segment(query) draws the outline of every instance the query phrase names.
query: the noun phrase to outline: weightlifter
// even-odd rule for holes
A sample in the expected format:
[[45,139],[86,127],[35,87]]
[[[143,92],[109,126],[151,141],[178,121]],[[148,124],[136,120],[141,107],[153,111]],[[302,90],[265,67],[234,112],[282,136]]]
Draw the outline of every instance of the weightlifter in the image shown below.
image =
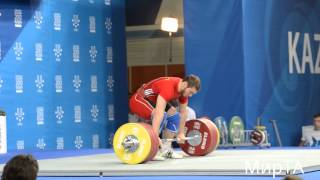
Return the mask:
[[[143,84],[131,98],[129,104],[131,112],[144,119],[146,123],[152,124],[153,129],[156,134],[162,133],[162,138],[167,139],[171,139],[177,136],[178,143],[182,143],[185,139],[184,130],[185,124],[187,117],[187,110],[188,98],[197,93],[200,89],[200,80],[198,76],[190,75],[182,79],[177,77],[161,77],[153,80],[145,84]],[[182,155],[173,151],[170,141],[163,145],[159,137],[159,142],[161,147],[154,160],[164,160],[168,158],[178,159],[183,157]]]

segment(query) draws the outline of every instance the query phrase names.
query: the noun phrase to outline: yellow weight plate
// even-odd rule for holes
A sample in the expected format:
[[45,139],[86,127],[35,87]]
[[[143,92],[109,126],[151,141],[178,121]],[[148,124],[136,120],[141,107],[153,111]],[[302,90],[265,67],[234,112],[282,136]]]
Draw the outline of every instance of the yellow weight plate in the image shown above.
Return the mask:
[[[141,125],[137,123],[129,123],[122,125],[116,132],[114,136],[113,143],[114,152],[121,161],[128,164],[138,164],[144,162],[151,152],[151,139],[149,134],[147,130]],[[135,136],[139,142],[139,145],[137,149],[133,152],[127,152],[122,144],[127,136]]]
[[267,128],[264,126],[255,126],[255,129],[262,131],[263,131]]
[[214,126],[214,130],[215,128],[214,132],[217,138],[216,145],[215,145],[213,150],[217,149],[218,145],[219,147],[220,141],[220,134],[219,130],[215,124]]

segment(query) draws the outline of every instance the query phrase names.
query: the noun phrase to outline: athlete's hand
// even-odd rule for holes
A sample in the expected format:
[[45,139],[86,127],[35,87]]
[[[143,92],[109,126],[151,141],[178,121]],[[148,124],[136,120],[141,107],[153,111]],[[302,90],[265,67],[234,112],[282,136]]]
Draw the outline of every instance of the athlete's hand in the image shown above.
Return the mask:
[[184,134],[185,133],[178,133],[177,138],[178,141],[177,141],[179,144],[184,143],[184,142],[186,138]]
[[162,148],[162,141],[160,137],[158,137],[159,144],[159,148]]

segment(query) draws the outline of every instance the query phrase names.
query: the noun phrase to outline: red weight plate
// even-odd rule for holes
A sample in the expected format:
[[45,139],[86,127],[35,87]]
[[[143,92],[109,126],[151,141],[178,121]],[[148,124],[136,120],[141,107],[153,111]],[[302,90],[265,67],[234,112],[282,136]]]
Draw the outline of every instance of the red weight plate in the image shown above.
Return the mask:
[[214,145],[215,140],[214,139],[215,135],[214,137],[214,132],[212,131],[213,127],[211,123],[210,124],[210,120],[202,118],[197,119],[199,120],[206,124],[210,130],[211,142],[209,143],[210,145],[209,144],[207,151],[206,149],[205,155],[212,151],[212,148],[213,150],[215,143]]
[[209,147],[207,152],[205,153],[208,154],[210,153],[218,147],[220,139],[219,135],[219,131],[215,124],[207,117],[202,118],[198,119],[206,123],[210,128],[210,132],[212,132],[212,146]]
[[149,158],[148,159],[148,160],[152,160],[156,155],[159,149],[159,139],[158,141],[159,136],[154,132],[152,126],[150,125],[148,125],[150,129],[151,136],[153,140],[152,142],[153,142],[154,151],[151,152],[153,153],[151,153]]
[[152,145],[151,143],[151,149],[147,157],[144,161],[143,163],[144,163],[150,160],[150,157],[155,149],[154,145],[154,141],[153,136],[150,130],[149,125],[150,124],[142,123],[138,123],[141,125],[146,129],[150,137]]
[[157,153],[159,148],[159,144],[158,137],[154,132],[151,125],[150,125],[146,123],[140,123],[148,132],[151,138],[152,145],[151,150],[151,151],[148,156],[144,162],[145,162],[149,161],[153,159]]
[[213,140],[212,142],[213,133],[210,128],[210,124],[205,121],[194,119],[195,120],[191,120],[187,121],[185,126],[186,130],[186,136],[190,136],[200,134],[201,138],[198,141],[194,140],[185,141],[184,143],[180,144],[181,149],[186,153],[191,156],[201,156],[206,155],[208,151],[212,146]]
[[250,139],[251,143],[255,145],[259,145],[262,144],[265,140],[265,136],[264,132],[263,132],[259,130],[255,130],[253,131],[252,131],[250,135]]

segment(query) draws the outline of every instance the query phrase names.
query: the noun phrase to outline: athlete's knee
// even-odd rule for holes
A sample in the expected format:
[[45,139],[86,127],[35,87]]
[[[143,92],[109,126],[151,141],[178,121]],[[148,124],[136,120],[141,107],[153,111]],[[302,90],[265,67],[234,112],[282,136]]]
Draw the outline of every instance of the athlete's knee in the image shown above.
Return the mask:
[[167,120],[166,129],[167,129],[172,132],[177,133],[179,128],[180,122],[180,113],[176,112],[172,115],[168,115]]
[[[161,120],[159,129],[159,133],[161,133],[163,131],[167,124],[167,116],[168,116],[166,112],[164,112],[163,117]],[[151,120],[153,124],[154,118],[154,113],[155,115],[154,111],[155,112],[154,110],[153,113],[151,115]]]

